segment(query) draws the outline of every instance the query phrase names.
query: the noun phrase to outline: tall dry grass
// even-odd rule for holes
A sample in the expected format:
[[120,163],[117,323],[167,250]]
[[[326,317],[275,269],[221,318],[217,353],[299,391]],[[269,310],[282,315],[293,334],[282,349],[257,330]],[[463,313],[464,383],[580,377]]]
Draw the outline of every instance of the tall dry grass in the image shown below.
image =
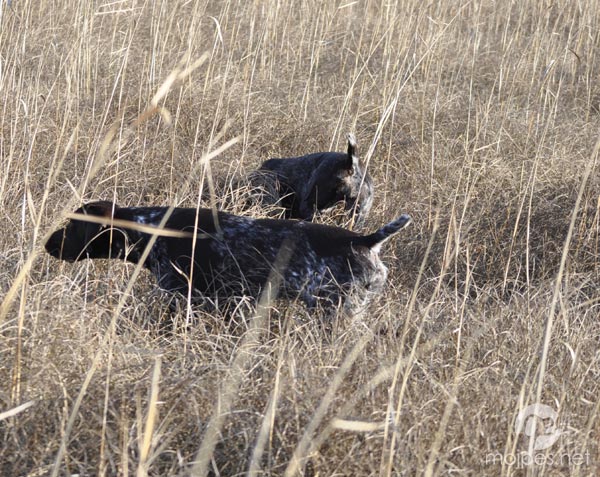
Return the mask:
[[[395,2],[185,1],[61,2],[16,0],[0,2],[0,197],[3,230],[0,234],[0,357],[0,475],[240,475],[598,475],[600,345],[598,132],[600,109],[600,4],[596,1]],[[369,230],[407,211],[415,224],[383,250],[390,273],[388,290],[361,316],[327,322],[298,305],[281,303],[258,315],[243,305],[230,318],[184,306],[172,317],[148,273],[117,261],[62,264],[42,253],[43,237],[82,201],[101,198],[124,204],[215,205],[240,214],[261,215],[261,208],[242,208],[240,180],[264,159],[342,148],[347,131],[354,131],[377,188]],[[522,454],[533,441],[514,431],[518,411],[537,401],[557,410],[561,437],[531,466],[523,465]]]

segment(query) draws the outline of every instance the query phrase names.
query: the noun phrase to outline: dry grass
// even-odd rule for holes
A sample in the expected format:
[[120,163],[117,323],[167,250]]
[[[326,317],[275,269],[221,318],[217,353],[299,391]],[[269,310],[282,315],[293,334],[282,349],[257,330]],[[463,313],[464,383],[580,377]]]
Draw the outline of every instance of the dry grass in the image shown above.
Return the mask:
[[[598,318],[600,187],[595,146],[600,122],[600,2],[525,1],[432,2],[401,0],[397,2],[183,1],[61,2],[14,0],[0,2],[0,200],[4,233],[0,233],[0,288],[3,298],[0,327],[0,474],[9,476],[80,475],[355,475],[599,475],[600,322]],[[118,262],[60,263],[40,251],[44,236],[83,200],[111,199],[122,205],[209,205],[213,185],[216,203],[230,211],[258,216],[275,213],[247,204],[242,178],[264,159],[345,147],[345,134],[353,130],[377,185],[370,230],[408,211],[415,224],[385,248],[383,257],[390,269],[389,289],[362,316],[325,323],[298,305],[280,304],[259,316],[242,306],[231,319],[181,305],[171,332],[163,329],[170,316],[148,273]],[[540,456],[540,466],[490,460],[490,455],[521,456],[529,441],[513,429],[518,410],[538,401],[558,410],[562,436]],[[206,61],[187,71],[207,51]]]

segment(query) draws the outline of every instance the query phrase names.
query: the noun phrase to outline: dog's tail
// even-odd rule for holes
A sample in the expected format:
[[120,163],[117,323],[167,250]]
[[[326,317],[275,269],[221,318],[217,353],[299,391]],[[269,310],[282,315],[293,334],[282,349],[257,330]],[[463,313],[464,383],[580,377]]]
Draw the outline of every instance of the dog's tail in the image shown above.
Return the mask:
[[358,240],[352,241],[357,244],[365,246],[369,248],[379,247],[392,236],[410,224],[412,220],[410,216],[406,214],[403,214],[397,219],[385,225],[375,232],[369,235],[358,237]]
[[358,156],[356,151],[357,147],[357,143],[354,134],[350,133],[347,136],[348,141],[347,160],[347,166],[349,170],[358,166]]
[[356,155],[356,151],[357,143],[356,139],[353,133],[349,133],[347,136],[348,142],[348,156],[352,156]]

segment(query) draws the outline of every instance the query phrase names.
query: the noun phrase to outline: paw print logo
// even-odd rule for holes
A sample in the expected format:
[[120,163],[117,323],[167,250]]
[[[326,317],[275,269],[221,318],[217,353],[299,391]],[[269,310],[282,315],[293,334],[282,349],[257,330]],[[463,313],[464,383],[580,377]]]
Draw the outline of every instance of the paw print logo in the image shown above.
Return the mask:
[[538,403],[536,403],[523,408],[518,414],[515,423],[515,431],[518,436],[521,432],[530,438],[534,438],[533,450],[537,451],[546,449],[552,446],[558,439],[563,432],[562,429],[557,427],[557,421],[558,413],[550,406]]

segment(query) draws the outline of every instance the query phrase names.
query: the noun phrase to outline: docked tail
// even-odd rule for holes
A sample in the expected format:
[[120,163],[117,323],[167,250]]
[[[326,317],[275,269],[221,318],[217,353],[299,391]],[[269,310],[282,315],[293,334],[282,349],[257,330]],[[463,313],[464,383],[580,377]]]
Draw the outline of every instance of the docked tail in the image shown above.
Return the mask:
[[358,167],[358,156],[356,151],[357,145],[356,139],[353,133],[349,133],[347,137],[348,141],[348,148],[347,157],[348,155],[347,164],[347,168],[350,170]]
[[411,218],[408,214],[403,214],[397,219],[385,225],[375,232],[369,235],[363,236],[354,241],[357,245],[361,245],[370,248],[378,248],[389,238],[410,224]]

